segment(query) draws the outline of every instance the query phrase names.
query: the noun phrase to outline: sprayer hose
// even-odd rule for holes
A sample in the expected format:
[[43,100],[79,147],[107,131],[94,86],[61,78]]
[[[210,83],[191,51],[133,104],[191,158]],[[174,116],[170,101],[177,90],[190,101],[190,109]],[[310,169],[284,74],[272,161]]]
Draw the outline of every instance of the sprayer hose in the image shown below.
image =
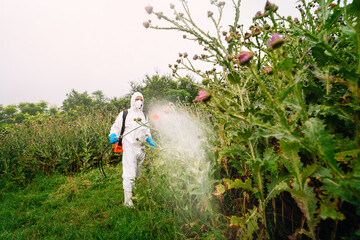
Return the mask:
[[103,161],[102,161],[104,154],[112,148],[112,144],[110,143],[104,148],[104,152],[103,150],[102,154],[99,159],[98,164],[99,170],[103,177],[106,178],[106,175],[103,168]]
[[[102,153],[101,157],[99,158],[98,165],[100,173],[104,176],[105,179],[106,177],[106,175],[103,168],[103,164],[102,160],[103,156],[112,146],[111,145],[113,144],[109,143],[104,149],[104,151]],[[130,133],[143,126],[141,125],[137,127],[128,132],[124,135],[120,136],[121,139]]]

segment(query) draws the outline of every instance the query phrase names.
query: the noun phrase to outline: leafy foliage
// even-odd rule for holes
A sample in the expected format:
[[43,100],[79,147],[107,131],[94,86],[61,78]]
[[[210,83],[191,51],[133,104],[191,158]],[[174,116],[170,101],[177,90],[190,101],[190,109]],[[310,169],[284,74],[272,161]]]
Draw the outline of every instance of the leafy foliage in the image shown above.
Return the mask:
[[[189,70],[203,79],[197,100],[212,115],[211,119],[219,139],[217,144],[218,162],[222,165],[224,178],[216,185],[214,194],[223,205],[223,213],[229,217],[229,228],[246,225],[249,233],[236,227],[233,234],[239,238],[282,238],[286,232],[288,237],[295,239],[303,235],[312,238],[340,238],[347,234],[334,228],[331,234],[327,234],[328,222],[336,226],[347,218],[359,219],[360,202],[358,177],[359,143],[359,122],[360,36],[359,1],[309,1],[301,0],[297,6],[301,19],[281,16],[277,13],[277,6],[267,0],[263,11],[256,13],[249,33],[239,23],[240,1],[232,1],[235,11],[233,24],[221,24],[225,1],[211,1],[218,13],[208,11],[208,18],[214,25],[215,33],[199,28],[191,16],[187,1],[181,1],[184,13],[173,5],[174,17],[169,17],[151,8],[150,14],[154,14],[165,23],[161,27],[151,20],[143,25],[148,28],[181,31],[185,38],[191,40],[204,47],[204,52],[193,57],[193,61],[183,54],[172,69],[175,75],[180,77],[180,70]],[[279,200],[283,209],[286,204],[296,204],[300,217],[296,228],[290,232],[277,226],[279,215],[291,217],[286,213],[277,213]],[[195,68],[194,60],[212,64],[214,69],[203,71]],[[357,215],[346,213],[341,207],[346,202],[357,208]],[[359,229],[358,219],[354,224],[346,226],[352,234]],[[244,200],[242,205],[236,203],[236,199]],[[256,229],[258,236],[253,235],[251,229]],[[248,226],[249,222],[256,224],[256,228]],[[222,28],[230,25],[229,32]],[[242,196],[250,196],[249,202]],[[305,225],[300,221],[305,218]],[[272,210],[273,216],[267,213]],[[249,215],[248,209],[253,209]]]

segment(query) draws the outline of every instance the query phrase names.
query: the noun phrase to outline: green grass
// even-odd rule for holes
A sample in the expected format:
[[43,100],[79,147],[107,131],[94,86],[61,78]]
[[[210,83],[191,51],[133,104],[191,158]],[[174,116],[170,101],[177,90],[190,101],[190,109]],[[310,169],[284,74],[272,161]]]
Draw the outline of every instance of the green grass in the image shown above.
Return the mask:
[[[180,227],[170,209],[164,204],[157,204],[152,201],[150,192],[138,188],[134,192],[147,192],[148,196],[142,196],[141,200],[134,200],[136,208],[130,209],[123,206],[123,196],[121,174],[121,165],[106,169],[109,178],[104,179],[96,169],[86,173],[77,174],[72,177],[57,175],[50,177],[38,176],[26,187],[19,188],[9,183],[2,187],[0,194],[0,239],[180,239],[184,237],[180,232]],[[149,181],[144,177],[137,185],[144,188]]]

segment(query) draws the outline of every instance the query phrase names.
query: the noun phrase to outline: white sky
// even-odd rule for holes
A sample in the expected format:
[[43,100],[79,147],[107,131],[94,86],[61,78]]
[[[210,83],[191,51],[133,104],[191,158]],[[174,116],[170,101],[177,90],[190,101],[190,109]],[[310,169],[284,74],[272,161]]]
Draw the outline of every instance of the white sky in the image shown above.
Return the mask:
[[[162,75],[171,73],[168,67],[168,63],[174,64],[180,52],[188,52],[190,57],[197,53],[201,53],[200,48],[193,42],[182,38],[183,33],[172,31],[163,31],[143,28],[143,22],[151,19],[153,23],[163,23],[154,16],[149,16],[143,8],[149,4],[153,6],[155,12],[163,11],[168,16],[172,16],[169,6],[172,2],[178,11],[182,10],[180,0],[133,0],[129,1],[111,0],[0,0],[0,102],[3,106],[25,102],[38,102],[42,100],[60,107],[67,94],[73,89],[79,92],[88,91],[89,95],[96,90],[102,90],[106,97],[122,96],[130,92],[130,81],[141,81],[146,74],[153,75],[158,71]],[[242,0],[240,16],[240,22],[249,28],[256,11],[263,11],[266,0]],[[188,0],[194,16],[200,21],[202,26],[212,27],[210,20],[207,16],[207,10],[214,10],[214,6],[210,5],[210,0]],[[297,0],[271,0],[278,5],[280,14],[286,16],[298,16],[298,12],[295,8]],[[226,13],[222,24],[226,26],[233,23],[232,1],[226,0]]]

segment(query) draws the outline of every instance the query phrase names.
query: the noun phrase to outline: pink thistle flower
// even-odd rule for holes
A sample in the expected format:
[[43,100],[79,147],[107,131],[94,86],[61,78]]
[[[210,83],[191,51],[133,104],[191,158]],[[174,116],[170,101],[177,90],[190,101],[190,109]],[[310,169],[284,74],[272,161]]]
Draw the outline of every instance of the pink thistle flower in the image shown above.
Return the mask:
[[264,66],[261,70],[264,72],[262,73],[269,75],[273,73],[273,68],[271,66],[267,66],[265,68]]
[[252,36],[256,36],[260,34],[261,32],[262,31],[258,28],[254,28],[250,31],[252,31]]
[[211,147],[210,150],[214,152],[218,151],[217,150],[217,148],[215,147]]
[[202,84],[205,85],[209,84],[210,83],[210,79],[209,78],[205,78],[202,80]]
[[207,17],[211,18],[212,17],[214,13],[210,11],[207,12]]
[[178,13],[175,18],[176,20],[180,20],[184,15],[183,13]]
[[276,11],[278,8],[278,6],[269,2],[268,0],[265,5],[265,11]]
[[229,44],[233,39],[234,38],[230,35],[228,36],[226,36],[225,39]]
[[160,19],[163,17],[163,12],[157,12],[159,13],[155,13],[159,20]]
[[143,26],[146,28],[149,28],[150,26],[149,22],[143,22]]
[[145,7],[146,12],[149,14],[151,14],[153,11],[153,7],[150,5],[149,5]]
[[239,64],[240,65],[242,66],[248,64],[253,57],[253,53],[251,52],[247,52],[243,51],[239,53],[236,57],[237,60]]
[[244,39],[247,39],[251,37],[251,34],[247,32],[246,32],[244,36]]
[[263,17],[264,16],[262,12],[260,11],[258,11],[255,15],[254,19],[259,19]]
[[265,10],[270,10],[271,4],[268,0],[265,5]]
[[205,91],[199,91],[199,93],[197,97],[196,96],[195,101],[201,102],[205,102],[205,101],[209,100],[210,96],[211,96],[209,92]]
[[284,38],[277,33],[276,34],[272,36],[269,40],[267,44],[268,48],[268,49],[273,50],[278,48],[282,46],[285,42]]

